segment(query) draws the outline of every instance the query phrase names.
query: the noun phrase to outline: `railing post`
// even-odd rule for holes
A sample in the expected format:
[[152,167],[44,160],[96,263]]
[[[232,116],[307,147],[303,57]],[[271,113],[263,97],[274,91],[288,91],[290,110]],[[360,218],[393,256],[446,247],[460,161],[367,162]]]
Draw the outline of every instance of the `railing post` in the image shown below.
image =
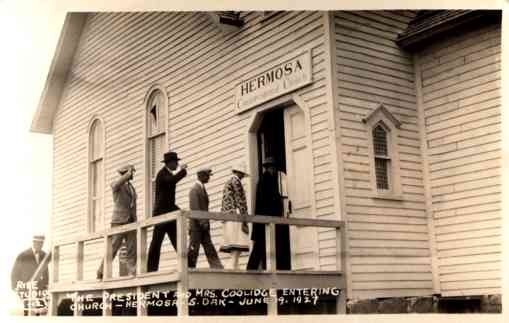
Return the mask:
[[[276,248],[275,223],[270,223],[265,226],[266,242],[266,259],[267,271],[272,274],[271,281],[275,282],[276,262]],[[267,312],[269,316],[274,316],[278,314],[278,310],[277,297],[270,296],[271,300],[267,305]],[[269,291],[269,295],[277,295],[277,289],[272,289],[272,287]]]
[[57,283],[59,280],[59,269],[60,255],[59,250],[60,252],[60,246],[54,246],[53,248],[53,252],[52,271],[52,281],[53,283]]
[[[52,245],[52,259],[50,280],[51,284],[50,285],[58,283],[59,279],[59,257],[60,259],[59,248],[61,248],[57,245]],[[49,301],[49,306],[48,312],[49,310],[50,315],[58,315],[58,306],[59,298],[57,293],[49,293],[50,298]]]
[[177,262],[178,270],[180,278],[177,284],[177,314],[180,316],[188,316],[188,305],[186,295],[188,291],[188,270],[187,247],[187,217],[190,212],[186,211],[182,211],[177,217],[177,245],[178,253]]
[[266,230],[266,254],[267,260],[266,258],[267,269],[265,269],[273,274],[276,270],[276,256],[275,251],[276,247],[275,240],[275,225],[274,223],[270,223],[265,226]]
[[105,253],[103,265],[103,277],[104,279],[111,278],[112,276],[112,246],[111,242],[112,240],[112,236],[107,233],[105,233],[104,238],[104,243]]
[[144,289],[142,286],[138,286],[136,290],[137,302],[137,316],[146,316],[147,314],[147,312],[145,298],[143,297]]
[[82,313],[83,301],[81,297],[80,296],[79,292],[75,292],[74,295],[74,299],[73,303],[74,307],[73,314],[75,316],[80,316]]
[[338,271],[341,271],[342,274],[340,280],[342,286],[340,295],[337,297],[336,304],[336,314],[346,314],[346,309],[347,303],[346,294],[347,288],[346,283],[347,281],[345,276],[346,274],[346,241],[345,226],[342,222],[341,226],[336,228],[336,266]]
[[83,280],[83,274],[84,254],[84,242],[79,240],[76,244],[76,281],[80,281]]
[[138,227],[136,232],[137,238],[137,274],[138,276],[146,272],[147,270],[147,229],[144,227]]
[[112,314],[112,304],[110,296],[108,291],[104,290],[102,294],[102,298],[103,306],[102,315],[105,316],[111,316]]
[[59,294],[57,293],[49,293],[49,299],[48,310],[48,314],[52,316],[56,316],[58,314],[58,310]]

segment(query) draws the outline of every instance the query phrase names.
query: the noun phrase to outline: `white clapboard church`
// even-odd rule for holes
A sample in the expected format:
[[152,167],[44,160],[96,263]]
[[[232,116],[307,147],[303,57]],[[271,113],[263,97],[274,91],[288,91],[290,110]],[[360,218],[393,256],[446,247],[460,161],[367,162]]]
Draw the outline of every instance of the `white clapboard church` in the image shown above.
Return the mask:
[[[67,14],[31,130],[53,136],[53,207],[51,221],[50,314],[88,315],[91,299],[98,301],[101,315],[151,315],[150,305],[138,295],[165,290],[176,291],[171,314],[194,315],[184,296],[188,290],[275,290],[311,288],[340,291],[315,308],[324,313],[355,313],[358,304],[378,305],[366,312],[383,312],[379,305],[388,300],[410,303],[429,298],[434,305],[455,301],[472,306],[501,297],[501,88],[501,11],[480,10],[395,10],[391,11],[272,11],[73,13]],[[263,158],[273,156],[286,174],[291,211],[289,218],[251,217],[249,221],[266,223],[268,270],[245,272],[248,253],[241,254],[240,269],[210,270],[202,249],[197,268],[188,269],[184,247],[177,254],[166,239],[162,249],[160,271],[146,273],[147,250],[154,224],[177,220],[179,247],[188,245],[187,219],[205,217],[211,219],[211,235],[217,250],[223,241],[223,222],[241,219],[220,213],[223,185],[230,178],[232,165],[244,163],[251,175],[244,182],[251,214]],[[189,167],[189,174],[177,185],[176,200],[182,210],[153,218],[154,179],[164,152],[174,150]],[[138,222],[111,230],[112,201],[110,183],[118,177],[117,168],[133,163],[137,170],[133,183],[138,195]],[[128,230],[137,232],[138,264],[136,277],[121,276],[122,261],[111,260],[111,236]],[[214,174],[206,187],[210,197],[210,213],[188,212],[188,193],[199,167],[212,167]],[[274,229],[277,222],[291,225],[292,271],[276,270],[274,263]],[[131,294],[139,298],[134,310],[120,312],[110,305],[123,301],[108,296]],[[261,314],[298,313],[299,306],[285,308],[276,301],[267,303]],[[104,280],[96,280],[96,270],[102,258],[106,259]],[[220,252],[224,264],[230,256]]]

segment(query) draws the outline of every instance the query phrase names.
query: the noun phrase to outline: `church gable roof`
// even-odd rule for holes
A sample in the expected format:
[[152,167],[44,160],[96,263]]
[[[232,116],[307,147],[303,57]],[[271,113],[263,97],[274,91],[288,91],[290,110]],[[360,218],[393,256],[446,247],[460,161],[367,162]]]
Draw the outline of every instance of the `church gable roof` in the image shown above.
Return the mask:
[[33,132],[48,133],[52,133],[53,129],[53,121],[64,87],[65,83],[81,34],[87,15],[86,13],[67,13],[52,61],[41,97],[35,114],[33,118],[30,130]]

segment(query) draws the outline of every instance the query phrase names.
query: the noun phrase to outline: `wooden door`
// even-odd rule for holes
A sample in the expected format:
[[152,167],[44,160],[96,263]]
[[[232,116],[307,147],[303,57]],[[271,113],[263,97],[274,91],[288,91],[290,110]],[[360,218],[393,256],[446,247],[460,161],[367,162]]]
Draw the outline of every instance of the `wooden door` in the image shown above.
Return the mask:
[[[314,213],[312,207],[312,195],[311,182],[313,169],[312,164],[311,148],[308,139],[308,128],[303,111],[296,106],[292,106],[285,109],[284,113],[285,145],[287,169],[287,183],[289,200],[291,203],[291,213],[288,215],[292,218],[314,218]],[[308,227],[291,227],[290,232],[291,238],[292,268],[297,270],[318,268],[318,244],[316,228]]]

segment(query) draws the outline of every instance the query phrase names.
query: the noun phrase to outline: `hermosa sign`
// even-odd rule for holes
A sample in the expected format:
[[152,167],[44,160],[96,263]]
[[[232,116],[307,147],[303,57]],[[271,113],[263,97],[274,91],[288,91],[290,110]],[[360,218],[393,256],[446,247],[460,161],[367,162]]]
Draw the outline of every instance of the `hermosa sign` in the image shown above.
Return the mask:
[[243,81],[236,87],[236,105],[238,113],[245,111],[257,105],[287,93],[295,90],[312,82],[311,53],[309,51],[300,55],[290,59],[272,68],[249,79]]

